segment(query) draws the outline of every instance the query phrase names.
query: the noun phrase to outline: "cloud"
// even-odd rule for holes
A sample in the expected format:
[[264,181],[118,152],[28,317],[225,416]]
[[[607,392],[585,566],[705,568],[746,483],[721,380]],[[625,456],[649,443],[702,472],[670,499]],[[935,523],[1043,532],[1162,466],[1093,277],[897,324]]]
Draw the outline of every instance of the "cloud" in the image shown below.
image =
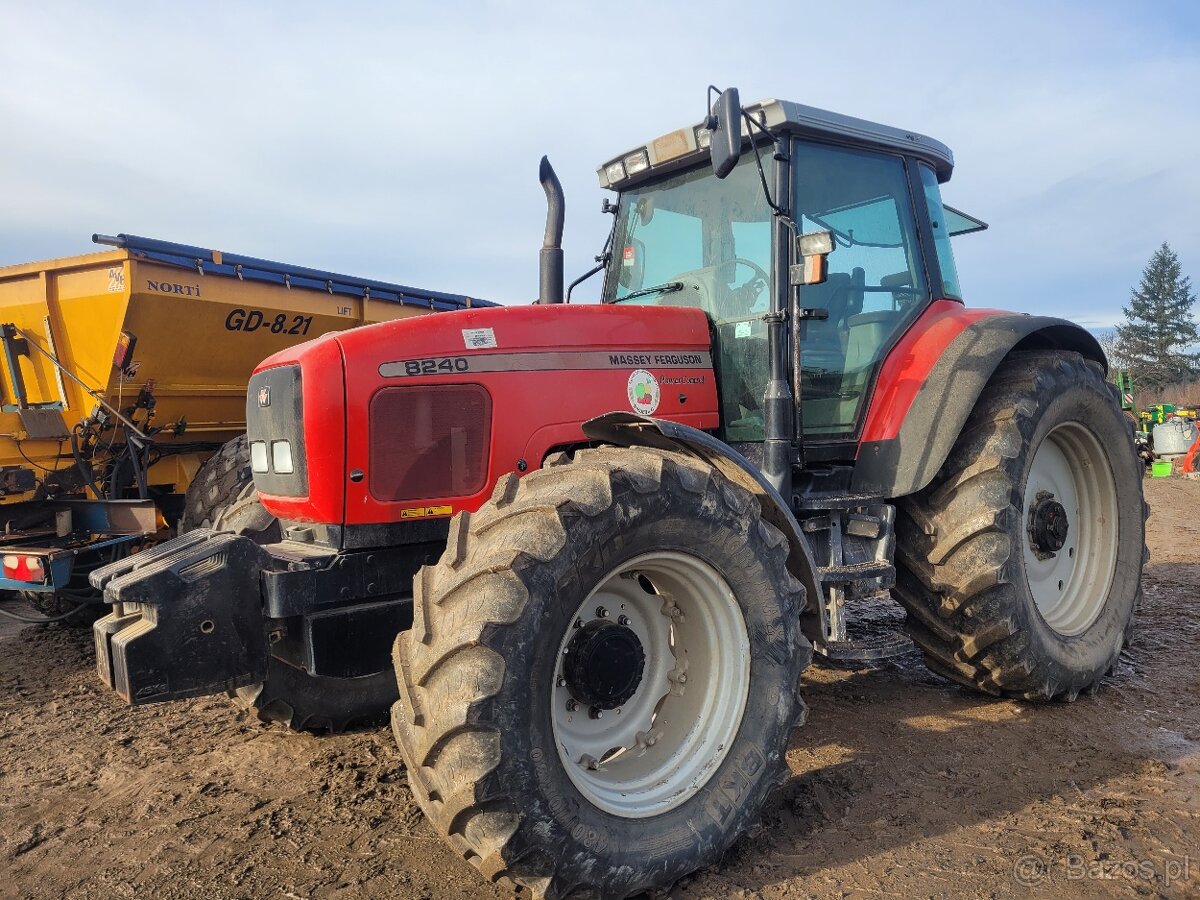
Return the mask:
[[1154,16],[1127,4],[859,4],[765,3],[734,13],[718,4],[672,2],[639,6],[494,3],[413,7],[388,4],[144,5],[114,12],[91,4],[18,5],[7,10],[0,46],[0,264],[85,251],[92,231],[125,231],[513,302],[532,300],[545,209],[535,173],[541,153],[549,153],[568,192],[567,273],[588,269],[607,232],[594,170],[601,160],[701,117],[707,83],[738,84],[745,97],[778,96],[930,133],[954,147],[959,167],[946,198],[991,223],[991,231],[961,240],[958,265],[970,303],[1058,313],[1102,326],[1114,320],[1152,251],[1167,238],[1191,273],[1200,268],[1200,234],[1192,222],[1200,200],[1200,117],[1188,115],[1200,77],[1197,16],[1186,5],[1157,4]]

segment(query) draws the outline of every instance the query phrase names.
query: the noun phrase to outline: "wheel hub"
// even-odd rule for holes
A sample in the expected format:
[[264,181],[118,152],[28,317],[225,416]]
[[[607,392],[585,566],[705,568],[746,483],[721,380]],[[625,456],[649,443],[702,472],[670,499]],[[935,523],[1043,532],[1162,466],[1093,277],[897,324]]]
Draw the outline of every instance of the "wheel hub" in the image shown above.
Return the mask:
[[1035,496],[1035,502],[1029,513],[1029,530],[1032,547],[1036,555],[1042,559],[1051,558],[1065,546],[1069,530],[1069,523],[1065,507],[1055,497],[1052,493],[1041,491]]
[[569,644],[564,658],[563,675],[570,693],[580,703],[599,710],[611,710],[622,706],[634,695],[642,679],[645,663],[645,655],[640,639],[630,627],[597,618],[578,629]]
[[1024,491],[1026,537],[1023,550],[1026,580],[1040,615],[1049,627],[1063,636],[1080,635],[1094,624],[1105,608],[1114,577],[1120,533],[1116,483],[1107,451],[1092,430],[1077,422],[1064,422],[1047,433],[1033,454]]
[[738,599],[720,572],[698,557],[677,551],[654,550],[625,561],[602,578],[569,618],[558,648],[559,669],[550,696],[550,715],[558,754],[569,778],[587,802],[612,815],[633,819],[657,816],[692,799],[720,767],[734,741],[750,691],[750,640]]

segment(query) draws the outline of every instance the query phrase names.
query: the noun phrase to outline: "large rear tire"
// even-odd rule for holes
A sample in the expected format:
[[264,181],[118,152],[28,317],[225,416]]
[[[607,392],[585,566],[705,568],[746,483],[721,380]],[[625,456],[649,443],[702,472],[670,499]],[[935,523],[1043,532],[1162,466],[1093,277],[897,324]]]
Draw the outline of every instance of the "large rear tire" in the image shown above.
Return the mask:
[[[360,678],[335,678],[314,676],[270,655],[265,681],[234,690],[229,695],[238,707],[266,723],[281,723],[294,730],[338,733],[352,726],[384,721],[397,693],[392,668]],[[206,462],[187,492],[186,508],[180,532],[201,526],[243,534],[263,544],[280,540],[278,522],[260,502],[250,474],[249,447],[244,435],[232,440]]]
[[1141,598],[1140,574],[1146,556],[1141,466],[1131,444],[1128,425],[1098,365],[1068,352],[1021,352],[1003,362],[985,388],[945,463],[928,488],[898,501],[896,597],[908,612],[907,628],[934,672],[986,693],[1031,699],[1074,698],[1083,690],[1094,689],[1114,665],[1132,630],[1132,616]]
[[573,462],[499,480],[492,499],[476,514],[453,519],[446,553],[417,576],[413,628],[397,637],[394,654],[401,691],[391,719],[417,802],[450,845],[492,881],[503,879],[546,897],[585,896],[625,897],[670,883],[719,857],[757,818],[768,792],[788,775],[784,754],[790,732],[804,717],[797,681],[812,652],[798,625],[805,589],[787,570],[785,536],[762,519],[756,498],[695,459],[647,449],[581,451]]

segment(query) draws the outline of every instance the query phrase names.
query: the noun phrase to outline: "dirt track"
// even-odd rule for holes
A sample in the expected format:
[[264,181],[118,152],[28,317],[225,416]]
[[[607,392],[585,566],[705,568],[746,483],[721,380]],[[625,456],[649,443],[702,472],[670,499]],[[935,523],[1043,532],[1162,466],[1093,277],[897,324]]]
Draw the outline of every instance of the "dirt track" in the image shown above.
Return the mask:
[[[810,724],[795,735],[789,758],[795,777],[768,807],[762,831],[740,842],[719,867],[685,881],[671,892],[676,897],[1073,896],[1200,896],[1200,482],[1148,480],[1151,560],[1134,644],[1098,695],[1069,704],[1034,706],[971,696],[927,673],[915,658],[879,672],[812,669],[807,677]],[[413,805],[389,731],[382,729],[324,738],[289,734],[238,718],[221,697],[133,710],[102,689],[93,671],[89,632],[0,628],[0,896],[135,897],[435,898],[503,896],[442,846]]]

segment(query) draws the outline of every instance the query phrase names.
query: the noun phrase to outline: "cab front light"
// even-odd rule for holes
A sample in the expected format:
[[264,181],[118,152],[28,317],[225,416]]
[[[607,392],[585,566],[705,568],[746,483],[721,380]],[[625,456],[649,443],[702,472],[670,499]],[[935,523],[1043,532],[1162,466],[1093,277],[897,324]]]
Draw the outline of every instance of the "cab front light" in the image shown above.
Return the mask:
[[295,472],[290,442],[285,439],[271,442],[272,467],[275,474],[291,474]]

